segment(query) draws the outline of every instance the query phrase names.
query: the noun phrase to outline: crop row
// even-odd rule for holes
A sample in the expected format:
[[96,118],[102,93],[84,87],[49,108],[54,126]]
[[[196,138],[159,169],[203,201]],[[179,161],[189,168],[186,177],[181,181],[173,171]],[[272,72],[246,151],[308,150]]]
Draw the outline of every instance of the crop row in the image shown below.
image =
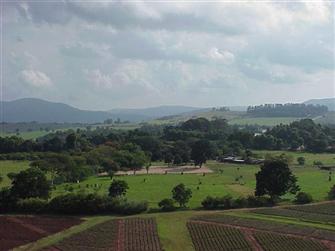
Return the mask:
[[264,208],[262,209],[258,209],[252,210],[252,212],[260,214],[270,215],[288,217],[295,218],[301,220],[318,222],[327,223],[331,223],[335,224],[335,215],[314,213],[315,212],[308,212],[302,211],[283,208]]
[[0,216],[0,251],[9,250],[14,248],[37,240],[41,238],[57,232],[61,231],[74,225],[78,224],[82,221],[77,218],[50,217],[30,217]]
[[306,205],[296,206],[287,207],[288,209],[293,210],[301,211],[306,212],[322,214],[329,215],[335,215],[335,201],[331,201],[331,202],[319,204]]
[[137,251],[160,251],[161,249],[155,221],[153,218],[131,218],[127,219],[112,220],[99,224],[79,233],[71,236],[63,240],[55,246],[46,250],[52,250],[56,249],[61,250],[77,251],[84,250],[101,250],[99,251],[108,250]]
[[228,227],[215,224],[210,224],[195,222],[192,221],[187,223],[187,226],[193,242],[196,251],[200,251],[223,250],[242,250],[244,251],[253,250],[252,248],[245,238],[241,231],[237,229],[232,227]]
[[256,231],[253,235],[265,251],[299,251],[303,250],[304,251],[320,251],[329,250],[320,242],[315,240],[309,239],[304,239],[280,234],[261,232]]
[[134,218],[132,219],[126,219],[124,225],[125,235],[125,246],[124,244],[125,251],[131,251],[135,250],[140,251],[140,250],[147,251],[152,251],[161,250],[159,238],[156,223],[153,218]]
[[233,216],[221,214],[213,214],[205,216],[198,217],[199,220],[210,222],[217,222],[226,224],[246,227],[276,232],[281,233],[294,234],[306,236],[307,235],[311,237],[328,240],[335,241],[335,232],[331,231],[298,225],[276,222],[268,220],[264,220],[254,219],[242,217]]

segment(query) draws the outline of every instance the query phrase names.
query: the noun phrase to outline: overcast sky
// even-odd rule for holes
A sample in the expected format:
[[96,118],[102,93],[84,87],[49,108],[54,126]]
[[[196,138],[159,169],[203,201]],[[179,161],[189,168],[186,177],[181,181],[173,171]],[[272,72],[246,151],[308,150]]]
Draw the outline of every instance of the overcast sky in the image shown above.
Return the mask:
[[331,97],[335,95],[334,72],[334,3],[326,2],[295,2],[285,3],[271,2],[255,3],[249,2],[229,3],[225,2],[137,1],[59,1],[47,2],[40,1],[9,1],[2,3],[3,47],[2,55],[3,65],[3,99],[8,100],[26,97],[33,97],[71,104],[79,108],[94,109],[107,109],[123,107],[143,107],[161,105],[188,105],[205,107],[227,105],[241,105],[282,102],[298,102],[313,98]]

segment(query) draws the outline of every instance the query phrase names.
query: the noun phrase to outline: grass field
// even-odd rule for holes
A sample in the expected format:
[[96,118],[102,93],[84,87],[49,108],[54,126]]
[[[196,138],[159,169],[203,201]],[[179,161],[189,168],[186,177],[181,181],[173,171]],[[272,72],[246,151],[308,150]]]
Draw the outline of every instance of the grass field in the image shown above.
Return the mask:
[[269,126],[273,126],[281,124],[289,124],[293,122],[293,121],[300,120],[300,118],[284,117],[256,117],[254,118],[235,118],[229,121],[229,124],[246,125],[252,125]]
[[9,186],[11,183],[10,179],[7,176],[7,174],[13,172],[13,173],[17,173],[29,167],[29,162],[27,161],[0,161],[0,177],[1,175],[3,179],[1,183],[0,184],[0,188],[2,187]]
[[[116,178],[127,181],[130,188],[126,196],[131,200],[147,200],[151,208],[156,208],[158,202],[164,198],[171,198],[171,189],[179,183],[183,183],[192,189],[193,195],[189,203],[189,208],[197,208],[201,206],[201,202],[207,195],[216,196],[221,196],[229,194],[234,197],[250,195],[254,193],[255,185],[255,174],[259,169],[259,165],[238,165],[234,164],[220,163],[213,161],[208,161],[206,166],[216,172],[204,176],[201,174],[186,174],[150,175],[120,176]],[[298,178],[298,182],[302,191],[310,193],[315,201],[320,201],[324,200],[330,188],[335,182],[335,174],[333,173],[331,182],[328,181],[329,174],[328,171],[320,170],[312,165],[314,160],[319,160],[328,165],[334,164],[334,154],[289,153],[288,154],[292,155],[295,161],[298,156],[304,156],[306,159],[306,164],[303,168],[295,164],[291,166],[294,173]],[[97,177],[93,176],[79,184],[63,184],[56,187],[51,196],[56,196],[65,193],[71,186],[75,192],[97,192],[101,194],[107,193],[111,180],[109,177]],[[10,185],[10,181],[6,174],[10,172],[18,172],[28,167],[30,162],[24,161],[0,161],[0,173],[4,179],[0,185],[1,187]],[[281,197],[286,200],[292,200],[294,196],[289,194]],[[256,151],[263,156],[270,151]],[[239,181],[235,181],[238,176],[244,177]],[[280,151],[274,151],[273,154],[280,154]],[[156,165],[162,165],[158,161]],[[218,171],[222,169],[222,174]]]
[[20,134],[12,133],[0,133],[0,137],[5,137],[16,136],[20,137],[24,139],[33,139],[44,136],[45,135],[50,133],[51,132],[41,131],[37,130],[39,131],[33,131],[27,132],[29,131],[23,132],[18,133]]

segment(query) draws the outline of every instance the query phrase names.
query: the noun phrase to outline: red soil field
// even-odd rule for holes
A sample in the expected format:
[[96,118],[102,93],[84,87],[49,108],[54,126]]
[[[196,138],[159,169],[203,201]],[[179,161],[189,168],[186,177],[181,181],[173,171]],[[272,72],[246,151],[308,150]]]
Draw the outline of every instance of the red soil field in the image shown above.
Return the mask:
[[35,241],[39,239],[63,230],[78,224],[82,222],[82,220],[78,218],[61,217],[57,217],[21,216],[0,216],[0,251],[10,250],[10,249]]

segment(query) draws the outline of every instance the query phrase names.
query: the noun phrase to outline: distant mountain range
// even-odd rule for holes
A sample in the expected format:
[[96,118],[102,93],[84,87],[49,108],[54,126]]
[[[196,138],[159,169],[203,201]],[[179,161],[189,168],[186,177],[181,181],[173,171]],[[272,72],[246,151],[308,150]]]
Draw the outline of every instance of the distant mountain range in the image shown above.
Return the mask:
[[312,99],[304,102],[305,104],[322,105],[323,105],[327,106],[329,111],[335,111],[335,98],[327,98],[323,99]]
[[82,110],[63,103],[56,103],[34,98],[25,98],[12,101],[5,101],[1,102],[2,109],[1,110],[3,113],[1,117],[4,122],[29,122],[34,121],[44,123],[51,123],[55,122],[60,123],[97,123],[102,122],[107,119],[111,119],[115,120],[119,118],[123,121],[127,120],[131,122],[140,122],[164,116],[168,116],[197,110],[201,108],[182,106],[163,106],[139,109],[115,109],[108,111],[96,111]]
[[[191,116],[203,115],[211,112],[211,108],[204,108],[185,106],[160,106],[147,108],[131,109],[114,109],[107,111],[96,111],[82,110],[63,103],[56,103],[34,98],[25,98],[12,101],[5,101],[1,102],[2,117],[3,122],[29,122],[34,121],[44,123],[98,123],[108,119],[116,120],[118,117],[123,121],[138,122],[147,121],[159,118],[185,114]],[[303,102],[306,104],[315,104],[326,105],[330,111],[335,111],[335,98],[328,98],[326,99],[314,99]],[[241,112],[246,111],[247,106],[233,106],[229,107],[231,111],[237,111]]]

